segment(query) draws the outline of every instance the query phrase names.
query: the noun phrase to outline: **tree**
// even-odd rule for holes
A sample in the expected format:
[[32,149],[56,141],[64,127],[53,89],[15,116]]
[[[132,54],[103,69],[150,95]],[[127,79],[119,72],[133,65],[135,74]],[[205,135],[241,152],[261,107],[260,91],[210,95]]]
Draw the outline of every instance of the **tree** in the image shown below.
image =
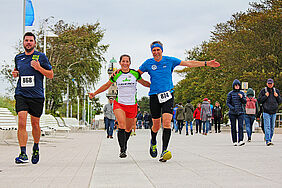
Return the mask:
[[[47,108],[50,111],[55,111],[62,103],[62,93],[66,95],[67,86],[69,86],[69,91],[71,100],[75,100],[76,96],[83,96],[88,88],[93,87],[96,82],[98,81],[102,64],[105,60],[103,56],[109,46],[107,45],[100,44],[105,32],[100,27],[100,23],[96,23],[92,25],[86,25],[78,26],[71,24],[67,24],[60,20],[54,25],[50,27],[51,31],[59,37],[48,39],[47,51],[47,55],[53,67],[54,73],[54,79],[47,81],[47,92],[46,101],[48,105]],[[39,49],[43,49],[43,34],[41,29],[38,35],[39,35]]]
[[184,101],[184,97],[192,99],[194,104],[206,97],[210,98],[213,103],[217,100],[225,107],[226,94],[232,89],[232,81],[237,78],[241,81],[247,81],[252,88],[259,92],[265,85],[267,78],[274,78],[276,86],[281,86],[282,82],[281,45],[281,39],[280,35],[282,28],[282,18],[281,14],[282,0],[266,0],[259,3],[251,3],[251,8],[247,11],[234,14],[231,19],[225,23],[217,24],[209,42],[204,42],[199,46],[187,51],[187,59],[198,59],[196,60],[216,59],[221,63],[221,67],[217,68],[203,67],[190,69],[190,67],[178,72],[186,78],[176,85],[176,101]]
[[144,96],[139,100],[137,101],[138,105],[139,106],[142,113],[145,111],[150,112],[149,101],[149,97]]
[[[91,25],[87,24],[80,26],[65,23],[62,19],[55,24],[50,26],[49,29],[59,37],[47,37],[47,56],[52,66],[54,73],[54,79],[47,79],[46,98],[46,106],[47,112],[55,113],[63,103],[63,97],[66,93],[68,85],[71,100],[75,100],[77,95],[78,96],[82,97],[91,86],[92,88],[99,78],[102,65],[105,61],[103,55],[106,51],[109,45],[101,44],[105,31],[100,28],[100,22]],[[43,25],[37,33],[37,51],[43,51],[44,40],[43,37]],[[11,74],[7,69],[1,72],[5,72],[6,78]]]

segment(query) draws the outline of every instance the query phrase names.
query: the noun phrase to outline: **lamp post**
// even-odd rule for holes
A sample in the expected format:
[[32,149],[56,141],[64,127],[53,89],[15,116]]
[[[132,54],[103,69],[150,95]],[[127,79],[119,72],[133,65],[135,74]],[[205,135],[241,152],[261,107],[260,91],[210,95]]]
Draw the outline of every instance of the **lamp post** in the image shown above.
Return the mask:
[[[67,82],[67,109],[66,112],[67,110],[66,115],[67,119],[69,116],[69,80]],[[71,78],[71,73],[70,75],[71,66],[72,66],[79,63],[80,62],[76,62],[71,64],[70,64],[67,69],[67,71],[69,78],[70,80]]]
[[[55,17],[51,16],[49,17],[45,19],[44,18],[43,29],[43,38],[44,36],[43,51],[46,56],[47,50],[47,29],[46,30],[47,23],[50,18],[54,18]],[[46,77],[44,76],[43,81],[43,85],[44,95],[46,98]],[[43,109],[43,115],[45,115],[46,101],[47,100],[44,100]],[[56,35],[51,35],[53,36],[48,36],[49,37],[59,37]]]

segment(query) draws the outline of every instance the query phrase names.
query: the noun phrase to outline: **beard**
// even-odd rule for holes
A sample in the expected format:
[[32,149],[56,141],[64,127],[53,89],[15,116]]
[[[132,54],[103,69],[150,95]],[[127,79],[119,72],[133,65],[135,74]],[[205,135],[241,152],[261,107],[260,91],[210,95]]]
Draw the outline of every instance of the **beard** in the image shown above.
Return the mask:
[[30,53],[33,49],[34,51],[34,47],[30,48],[24,47],[25,51],[28,53]]

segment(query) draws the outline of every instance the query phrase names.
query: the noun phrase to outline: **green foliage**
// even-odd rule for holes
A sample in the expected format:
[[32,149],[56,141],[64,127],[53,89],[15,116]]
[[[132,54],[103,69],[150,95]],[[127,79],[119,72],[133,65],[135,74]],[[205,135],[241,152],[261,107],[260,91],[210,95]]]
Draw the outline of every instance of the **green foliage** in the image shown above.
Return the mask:
[[150,98],[145,96],[143,97],[139,100],[137,101],[138,105],[139,106],[142,113],[144,113],[144,111],[146,111],[150,113],[149,99]]
[[[65,23],[61,20],[55,24],[50,26],[49,29],[58,37],[47,37],[46,54],[52,66],[54,73],[54,79],[47,79],[46,94],[46,113],[56,114],[56,111],[63,106],[63,97],[67,92],[67,87],[69,84],[69,96],[71,100],[76,100],[77,96],[82,100],[84,93],[90,88],[92,88],[99,78],[102,65],[105,61],[103,54],[107,51],[108,45],[100,44],[104,36],[104,30],[100,28],[100,23],[91,24],[87,24],[80,26]],[[15,80],[17,79],[12,78],[11,73],[13,67],[6,66],[2,68],[1,72],[12,85],[12,91],[15,87]],[[36,34],[37,38],[37,50],[43,52],[44,45],[43,24],[40,29]],[[15,49],[19,52],[23,52],[22,43],[21,41]],[[99,101],[96,101],[98,106]]]
[[[63,94],[66,94],[67,85],[69,85],[70,100],[75,100],[77,96],[80,96],[81,102],[86,89],[94,86],[94,84],[98,81],[102,64],[105,60],[103,56],[109,46],[107,45],[100,44],[104,35],[104,30],[100,28],[100,23],[96,23],[92,25],[86,25],[78,26],[71,24],[67,24],[60,20],[54,25],[50,27],[54,34],[58,35],[58,37],[49,37],[47,43],[47,55],[52,65],[54,73],[54,79],[47,79],[47,91],[46,100],[48,104],[47,110],[51,111],[55,111],[62,106]],[[43,48],[43,32],[41,29],[38,34],[40,36],[38,40],[39,48],[42,52]]]
[[178,72],[186,78],[176,85],[176,102],[182,102],[189,98],[194,105],[205,97],[210,98],[213,104],[218,100],[225,110],[227,110],[225,103],[227,94],[232,88],[233,79],[238,79],[242,82],[248,82],[250,87],[254,89],[257,95],[262,88],[265,87],[267,78],[273,78],[278,89],[282,84],[281,44],[282,18],[281,14],[282,0],[267,0],[260,3],[251,3],[252,8],[244,13],[237,13],[232,16],[232,19],[224,23],[217,24],[209,42],[204,42],[199,46],[186,52],[188,60],[203,60],[216,59],[222,66],[218,68],[205,67],[193,68],[187,68]]
[[14,109],[15,105],[15,100],[12,99],[7,97],[0,97],[0,107],[3,108],[7,108],[14,114],[12,115],[16,115],[15,108]]

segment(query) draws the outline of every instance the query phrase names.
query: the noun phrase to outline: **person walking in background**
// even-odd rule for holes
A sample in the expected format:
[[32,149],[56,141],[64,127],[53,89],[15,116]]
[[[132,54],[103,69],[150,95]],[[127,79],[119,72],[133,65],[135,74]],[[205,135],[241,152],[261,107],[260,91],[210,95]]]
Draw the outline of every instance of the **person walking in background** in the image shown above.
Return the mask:
[[[210,117],[209,120],[209,132],[212,133],[212,128],[214,120],[212,115],[211,119]],[[211,100],[208,100],[209,103],[211,108],[211,112],[213,112],[213,108],[214,108],[212,104],[211,105]]]
[[203,135],[207,135],[207,134],[209,131],[209,122],[212,115],[211,112],[211,108],[207,98],[204,98],[201,106],[201,119],[203,123]]
[[143,121],[144,117],[143,119],[143,115],[141,111],[139,111],[139,113],[137,115],[137,127],[138,129],[142,129]]
[[105,126],[107,134],[107,138],[109,138],[113,139],[113,132],[115,120],[115,116],[113,110],[113,103],[114,99],[113,97],[109,97],[109,103],[105,105],[103,109],[104,117]]
[[254,121],[255,120],[259,110],[257,99],[255,98],[255,94],[253,89],[251,88],[250,87],[247,91],[246,95],[247,95],[246,99],[245,114],[245,118],[246,130],[248,138],[248,142],[251,142],[252,129]]
[[281,104],[282,100],[278,89],[274,88],[274,83],[273,79],[268,79],[267,82],[267,87],[264,88],[260,91],[258,99],[259,103],[262,104],[263,112],[265,135],[266,145],[268,146],[273,145],[272,140],[272,139],[274,132],[275,123],[276,117],[276,113],[278,109],[279,104]]
[[257,115],[257,120],[261,121],[260,122],[260,125],[264,135],[264,142],[265,140],[265,135],[264,124],[263,113],[263,109],[262,104],[258,103],[259,105],[259,111]]
[[172,117],[173,121],[173,126],[172,131],[174,129],[176,134],[177,130],[178,132],[177,123],[176,117],[176,113],[178,106],[178,105],[177,103],[173,109],[173,119]]
[[223,116],[222,115],[222,111],[220,105],[220,104],[217,100],[215,103],[215,107],[214,107],[212,112],[213,112],[212,114],[214,119],[215,131],[215,133],[219,133],[221,132],[220,128],[220,124],[222,120]]
[[185,117],[184,118],[185,114],[185,111],[182,105],[182,103],[179,103],[178,106],[178,110],[177,108],[176,115],[177,125],[179,133],[180,134],[181,134],[183,126],[183,124]]
[[[234,146],[238,146],[237,145],[241,146],[245,144],[243,141],[243,130],[244,110],[244,106],[246,103],[246,99],[244,94],[241,90],[240,92],[241,86],[241,84],[239,80],[235,79],[233,82],[232,86],[233,90],[228,93],[226,103],[229,108],[229,116],[231,123],[231,127],[232,141]],[[236,120],[238,120],[238,140],[237,138]]]
[[144,113],[144,128],[147,129],[149,128],[150,119],[149,114],[146,110]]
[[199,103],[198,102],[197,107],[194,112],[193,115],[194,118],[196,123],[196,133],[201,133],[201,123],[202,125],[201,116],[201,103]]
[[192,101],[189,99],[188,98],[187,103],[184,108],[185,114],[186,130],[186,135],[188,135],[188,125],[190,125],[191,135],[193,135],[193,116],[194,108],[192,104],[190,102]]

